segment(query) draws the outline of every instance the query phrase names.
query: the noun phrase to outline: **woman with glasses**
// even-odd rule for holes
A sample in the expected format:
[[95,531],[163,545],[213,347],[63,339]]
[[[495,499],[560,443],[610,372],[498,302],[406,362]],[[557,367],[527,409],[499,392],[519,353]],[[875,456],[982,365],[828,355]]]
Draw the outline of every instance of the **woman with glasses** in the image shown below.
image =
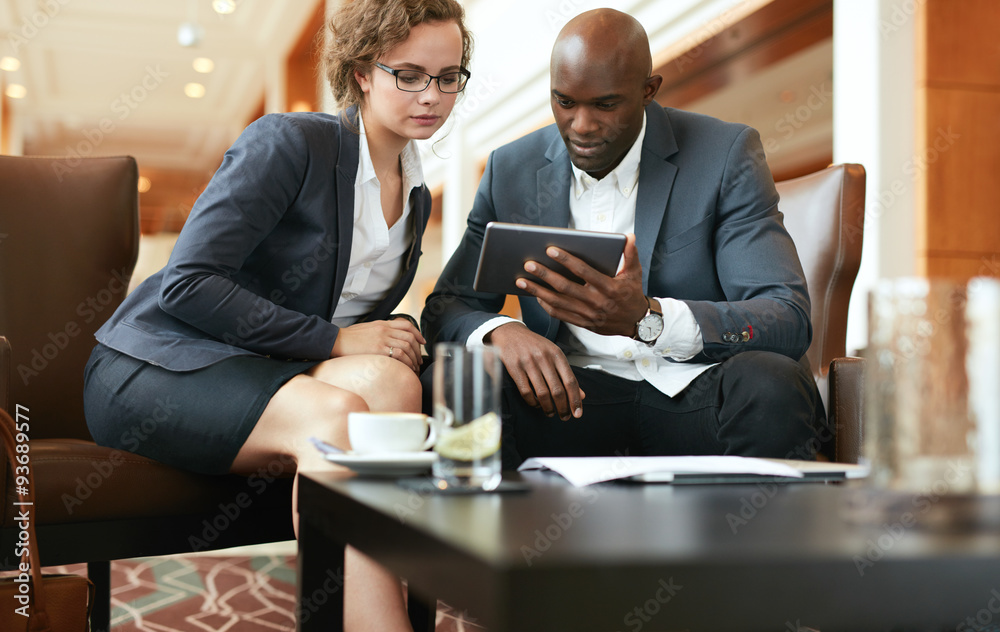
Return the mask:
[[[191,211],[166,267],[139,286],[97,333],[98,343],[85,370],[85,409],[89,428],[97,443],[143,455],[180,468],[212,474],[310,470],[329,468],[309,439],[314,436],[348,450],[347,415],[353,411],[420,411],[419,371],[424,340],[412,319],[391,314],[413,281],[431,203],[414,140],[430,138],[445,122],[468,78],[471,43],[462,8],[455,0],[356,0],[344,3],[330,21],[324,64],[333,93],[344,109],[338,114],[302,113],[266,115],[249,126],[227,152],[221,166]],[[348,629],[409,630],[399,580],[351,549],[347,550],[346,623]]]

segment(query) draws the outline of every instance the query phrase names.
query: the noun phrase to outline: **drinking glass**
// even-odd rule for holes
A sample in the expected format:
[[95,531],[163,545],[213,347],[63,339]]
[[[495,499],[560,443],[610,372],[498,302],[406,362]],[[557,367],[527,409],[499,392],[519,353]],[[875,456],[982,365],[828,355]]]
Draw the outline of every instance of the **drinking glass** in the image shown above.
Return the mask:
[[437,437],[434,449],[439,457],[433,466],[433,472],[440,486],[493,490],[499,485],[501,478],[501,436],[500,397],[503,369],[498,350],[490,346],[467,347],[457,343],[443,343],[436,346],[433,374],[434,421]]
[[871,462],[871,483],[878,489],[936,498],[976,492],[975,461],[975,425],[969,409],[969,383],[966,361],[970,341],[967,336],[965,312],[967,293],[964,284],[938,279],[902,278],[881,281],[871,293],[869,307],[869,338],[866,393],[866,432],[865,455]]
[[977,486],[981,494],[1000,494],[1000,391],[1000,280],[984,277],[977,277],[970,280],[968,287],[968,305],[966,310],[967,336],[970,342],[967,363],[969,381],[971,414],[975,420],[977,435]]

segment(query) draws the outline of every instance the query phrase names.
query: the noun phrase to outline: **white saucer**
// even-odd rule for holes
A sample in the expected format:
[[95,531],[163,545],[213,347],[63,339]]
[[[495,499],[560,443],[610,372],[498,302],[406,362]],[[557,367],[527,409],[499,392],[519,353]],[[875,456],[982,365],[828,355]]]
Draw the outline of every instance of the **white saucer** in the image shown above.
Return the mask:
[[418,475],[427,472],[439,456],[431,450],[423,452],[400,452],[369,454],[324,454],[325,458],[329,461],[349,468],[359,474],[371,476],[394,477]]

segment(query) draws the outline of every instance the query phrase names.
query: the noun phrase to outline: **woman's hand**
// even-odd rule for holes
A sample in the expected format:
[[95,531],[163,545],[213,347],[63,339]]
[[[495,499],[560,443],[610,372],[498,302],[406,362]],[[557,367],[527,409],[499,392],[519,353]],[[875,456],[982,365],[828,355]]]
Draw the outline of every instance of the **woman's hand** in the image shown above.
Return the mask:
[[427,343],[418,329],[410,322],[402,317],[391,320],[359,323],[348,327],[341,328],[331,352],[331,357],[366,354],[388,356],[405,364],[417,373],[422,362],[420,345]]

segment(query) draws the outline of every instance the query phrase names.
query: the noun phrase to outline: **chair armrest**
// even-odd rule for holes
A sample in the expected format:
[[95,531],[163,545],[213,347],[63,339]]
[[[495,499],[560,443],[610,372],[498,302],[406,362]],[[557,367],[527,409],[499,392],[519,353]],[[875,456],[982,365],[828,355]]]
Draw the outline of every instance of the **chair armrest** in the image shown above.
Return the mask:
[[835,461],[843,463],[857,463],[860,457],[863,436],[864,400],[864,374],[865,360],[857,357],[835,358],[830,365],[830,374],[829,423],[835,430]]
[[13,417],[14,413],[10,406],[9,397],[10,390],[11,348],[8,339],[4,336],[0,336],[0,409],[7,410]]

